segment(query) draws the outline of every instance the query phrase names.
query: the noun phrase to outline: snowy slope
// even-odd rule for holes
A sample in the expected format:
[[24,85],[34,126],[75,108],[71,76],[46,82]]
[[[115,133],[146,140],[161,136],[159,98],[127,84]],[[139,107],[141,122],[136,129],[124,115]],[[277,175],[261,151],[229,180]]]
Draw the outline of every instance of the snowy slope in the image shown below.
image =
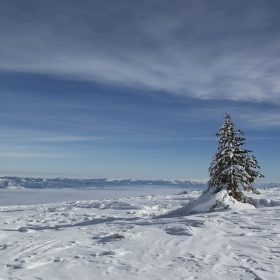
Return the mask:
[[0,279],[168,279],[280,279],[280,188],[261,189],[261,196],[254,195],[255,202],[258,206],[258,209],[229,210],[207,213],[209,212],[185,216],[181,214],[169,215],[180,209],[185,208],[202,193],[199,191],[190,191],[185,194],[132,197],[113,200],[78,201],[37,205],[0,207]]

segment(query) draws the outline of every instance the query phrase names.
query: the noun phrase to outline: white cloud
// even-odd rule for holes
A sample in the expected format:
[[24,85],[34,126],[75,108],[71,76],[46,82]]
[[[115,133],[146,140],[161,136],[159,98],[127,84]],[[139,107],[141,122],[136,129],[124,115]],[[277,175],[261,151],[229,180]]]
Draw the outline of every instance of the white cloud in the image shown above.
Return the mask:
[[9,158],[66,158],[69,156],[65,155],[48,153],[43,153],[37,152],[39,153],[31,152],[0,152],[0,157]]
[[276,112],[270,113],[258,112],[260,113],[254,114],[242,114],[238,116],[245,121],[249,126],[253,126],[255,130],[256,129],[264,129],[279,128],[280,126],[280,117],[279,113],[274,113]]
[[[163,91],[177,95],[194,97],[200,99],[221,99],[258,102],[280,102],[279,72],[280,62],[278,51],[280,43],[279,34],[270,27],[269,20],[273,17],[272,12],[259,2],[239,9],[235,13],[231,11],[231,4],[225,5],[210,6],[205,2],[185,4],[181,1],[177,8],[170,8],[149,11],[148,6],[139,7],[140,16],[132,6],[125,4],[133,19],[119,16],[121,8],[116,6],[102,10],[105,14],[100,20],[98,15],[90,17],[87,10],[82,10],[76,14],[75,9],[57,10],[68,14],[58,15],[55,8],[50,11],[54,24],[46,20],[24,23],[22,29],[15,27],[1,39],[0,52],[1,56],[0,71],[14,71],[57,75],[73,79],[84,80],[138,88],[145,90]],[[74,15],[76,20],[71,29],[67,24],[71,22]],[[106,12],[110,13],[111,18],[106,17]]]
[[[274,102],[280,102],[280,90],[278,73],[269,73],[271,69],[267,56],[256,58],[248,53],[241,55],[227,54],[232,57],[218,57],[210,63],[202,60],[207,59],[207,50],[203,50],[203,54],[199,55],[199,52],[190,57],[181,50],[180,54],[171,52],[166,54],[162,58],[160,55],[144,54],[127,54],[126,58],[118,57],[111,57],[107,55],[96,57],[90,54],[86,57],[73,54],[68,56],[58,54],[44,57],[39,57],[37,61],[33,63],[28,63],[23,61],[13,64],[0,65],[0,70],[19,71],[63,76],[69,78],[107,83],[122,86],[136,87],[149,90],[164,91],[177,95],[185,96],[189,96],[201,99],[215,99],[215,98],[239,101],[250,101],[259,102],[263,101]],[[274,64],[280,65],[280,59],[275,59]],[[259,60],[258,66],[253,63],[255,58]],[[173,61],[169,65],[168,61]]]
[[99,140],[103,139],[100,137],[87,137],[69,136],[58,136],[54,137],[36,137],[30,138],[31,141],[38,142],[76,142],[93,141]]

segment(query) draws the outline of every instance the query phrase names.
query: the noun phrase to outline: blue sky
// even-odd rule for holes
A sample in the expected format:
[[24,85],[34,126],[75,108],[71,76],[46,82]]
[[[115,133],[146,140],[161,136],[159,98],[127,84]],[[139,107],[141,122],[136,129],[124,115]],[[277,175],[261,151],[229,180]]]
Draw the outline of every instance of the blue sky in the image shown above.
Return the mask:
[[201,1],[195,0],[185,1],[130,1],[123,0],[117,1],[53,1],[11,1],[3,0],[0,5],[0,130],[0,174],[7,175],[42,177],[171,179],[202,179],[208,177],[208,167],[217,147],[216,132],[222,124],[225,113],[230,113],[236,128],[245,132],[246,148],[251,149],[259,162],[266,181],[280,181],[279,167],[280,159],[280,16],[280,1]]

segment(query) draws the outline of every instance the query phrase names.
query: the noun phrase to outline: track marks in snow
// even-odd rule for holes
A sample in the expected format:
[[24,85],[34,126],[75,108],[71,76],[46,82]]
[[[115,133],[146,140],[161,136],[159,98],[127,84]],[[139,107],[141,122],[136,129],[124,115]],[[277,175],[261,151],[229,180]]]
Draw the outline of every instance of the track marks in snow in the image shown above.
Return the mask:
[[[73,279],[200,279],[280,279],[279,270],[280,257],[279,232],[279,221],[280,207],[265,207],[255,210],[229,211],[188,216],[171,217],[160,215],[184,206],[200,192],[189,195],[151,196],[113,200],[71,202],[33,206],[28,206],[0,209],[1,220],[0,227],[0,279],[30,279],[30,274],[36,279]],[[17,231],[21,228],[27,230]]]

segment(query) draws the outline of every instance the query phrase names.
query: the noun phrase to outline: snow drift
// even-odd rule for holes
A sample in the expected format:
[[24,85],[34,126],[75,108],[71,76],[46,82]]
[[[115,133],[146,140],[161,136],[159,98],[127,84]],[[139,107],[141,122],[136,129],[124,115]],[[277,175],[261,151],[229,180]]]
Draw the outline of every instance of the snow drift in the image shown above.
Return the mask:
[[[172,279],[176,280],[183,279],[229,280],[240,279],[280,279],[279,263],[280,259],[279,233],[280,225],[280,188],[261,190],[261,195],[251,195],[258,208],[244,209],[245,204],[237,204],[224,192],[214,195],[207,194],[200,191],[189,191],[174,195],[153,195],[102,200],[78,201],[32,205],[0,206],[0,279],[77,279],[83,280],[90,279],[110,280],[123,279],[142,279],[153,280]],[[210,213],[211,206],[218,204]],[[197,214],[185,214],[193,211]],[[178,209],[183,209],[179,216]],[[19,194],[18,201],[23,200]],[[177,215],[170,215],[177,211]],[[123,195],[128,195],[124,190]]]

